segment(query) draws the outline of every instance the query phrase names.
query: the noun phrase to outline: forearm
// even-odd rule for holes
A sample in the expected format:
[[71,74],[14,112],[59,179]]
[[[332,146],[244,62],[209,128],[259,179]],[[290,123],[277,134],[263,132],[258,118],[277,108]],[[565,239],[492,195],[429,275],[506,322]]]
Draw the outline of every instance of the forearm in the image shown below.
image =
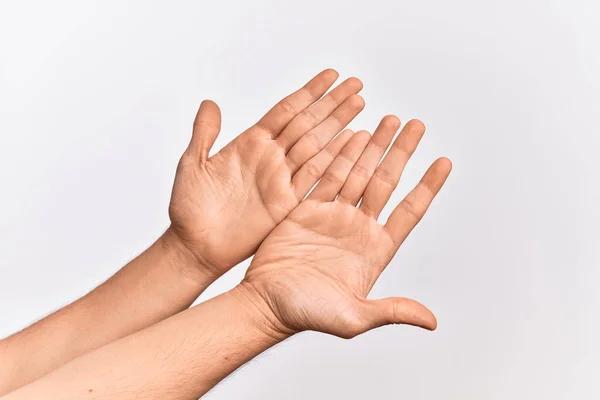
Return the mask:
[[82,298],[18,333],[0,342],[0,395],[10,392],[38,378],[80,355],[120,338],[149,326],[189,307],[197,297],[214,279],[202,272],[168,230],[149,248],[129,263],[107,281]]
[[241,293],[239,287],[139,332],[102,347],[67,364],[41,379],[7,396],[6,400],[39,398],[52,399],[79,399],[85,396],[95,399],[138,399],[142,398],[197,399],[240,366],[268,348],[289,336],[276,328],[273,323]]

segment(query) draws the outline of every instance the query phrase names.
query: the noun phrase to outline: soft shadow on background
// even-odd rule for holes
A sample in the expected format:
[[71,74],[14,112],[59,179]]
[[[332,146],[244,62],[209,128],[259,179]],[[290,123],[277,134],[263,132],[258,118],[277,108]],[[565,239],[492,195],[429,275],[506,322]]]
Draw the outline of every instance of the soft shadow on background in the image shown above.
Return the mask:
[[[177,161],[188,142],[196,107],[203,98],[212,98],[223,108],[223,129],[215,148],[220,148],[255,121],[280,98],[326,67],[336,68],[344,78],[354,74],[363,80],[366,109],[350,127],[373,130],[383,115],[395,113],[404,121],[421,118],[429,128],[390,205],[397,203],[438,155],[453,159],[453,173],[420,226],[412,234],[374,288],[371,297],[398,295],[416,298],[436,312],[440,327],[433,333],[397,326],[383,328],[349,341],[312,333],[302,334],[257,358],[206,396],[210,399],[527,399],[599,399],[600,349],[599,235],[598,132],[600,50],[594,38],[600,36],[598,1],[346,1],[262,1],[162,2],[0,1],[0,289],[0,336],[6,336],[89,291],[151,243],[168,225],[167,206]],[[200,299],[207,299],[235,285],[243,275],[246,262],[213,285]]]

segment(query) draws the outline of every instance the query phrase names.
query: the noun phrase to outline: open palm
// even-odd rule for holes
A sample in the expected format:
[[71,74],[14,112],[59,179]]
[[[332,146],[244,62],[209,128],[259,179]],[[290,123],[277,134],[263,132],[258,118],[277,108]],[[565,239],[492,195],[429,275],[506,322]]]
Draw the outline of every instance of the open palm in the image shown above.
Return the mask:
[[399,298],[372,300],[365,299],[372,287],[403,241],[422,217],[451,170],[450,161],[442,157],[432,165],[416,188],[398,205],[384,226],[376,221],[399,181],[404,166],[415,149],[424,131],[424,126],[418,121],[411,121],[404,128],[379,166],[379,162],[399,126],[398,119],[391,116],[384,118],[372,137],[365,131],[356,133],[331,165],[311,194],[262,242],[241,286],[264,299],[264,305],[284,331],[316,330],[348,338],[382,325],[394,323],[405,323],[435,330],[436,320],[432,313],[414,300]]
[[208,154],[220,130],[221,117],[219,107],[209,100],[202,103],[196,118],[191,142],[179,164],[169,211],[173,230],[204,266],[217,277],[253,254],[260,243],[298,204],[306,195],[353,134],[350,130],[337,134],[364,108],[364,100],[357,94],[362,88],[362,84],[357,78],[349,78],[322,98],[339,75],[333,70],[325,70],[296,92],[282,100],[258,122],[209,159]]

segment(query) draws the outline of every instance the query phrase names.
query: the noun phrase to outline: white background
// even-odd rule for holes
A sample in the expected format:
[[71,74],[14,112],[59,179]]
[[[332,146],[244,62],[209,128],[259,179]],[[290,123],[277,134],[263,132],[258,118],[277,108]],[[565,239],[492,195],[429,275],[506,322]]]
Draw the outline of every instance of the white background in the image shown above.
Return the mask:
[[[212,98],[222,107],[224,122],[217,149],[257,120],[271,105],[325,67],[337,68],[343,78],[353,75],[363,79],[366,108],[350,127],[373,130],[381,116],[395,112],[403,121],[420,117],[429,129],[391,203],[397,203],[436,156],[447,156],[454,161],[453,173],[428,214],[397,255],[372,292],[373,297],[399,295],[417,298],[435,311],[440,325],[435,333],[399,326],[385,327],[349,341],[313,333],[302,334],[260,356],[209,394],[210,399],[589,399],[600,398],[599,249],[598,128],[600,47],[599,2],[590,0],[424,1],[264,1],[128,2],[0,1],[0,336],[8,335],[86,293],[147,247],[168,224],[167,207],[176,164],[187,143],[196,107],[203,98]],[[242,277],[246,263],[220,279],[201,298],[206,299],[235,285]]]

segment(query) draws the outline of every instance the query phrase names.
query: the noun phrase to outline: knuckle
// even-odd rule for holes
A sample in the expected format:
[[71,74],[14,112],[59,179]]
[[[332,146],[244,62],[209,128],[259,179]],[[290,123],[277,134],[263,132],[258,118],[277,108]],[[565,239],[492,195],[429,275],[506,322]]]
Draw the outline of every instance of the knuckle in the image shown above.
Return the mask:
[[319,168],[317,164],[313,162],[309,162],[305,164],[305,169],[307,174],[311,177],[317,180],[323,175],[323,171]]
[[321,86],[319,85],[311,84],[311,82],[310,82],[302,88],[301,87],[300,91],[305,93],[307,97],[312,99],[320,97],[320,95],[322,92]]
[[326,95],[323,99],[323,103],[334,109],[340,106],[344,100],[348,97],[347,94],[343,93],[343,92],[338,90],[334,90]]
[[296,111],[294,107],[291,103],[289,99],[289,98],[286,97],[279,102],[280,106],[283,111],[288,114],[296,114]]
[[374,175],[377,179],[386,184],[393,187],[397,186],[399,179],[396,178],[388,169],[383,167],[378,167],[374,174]]
[[413,217],[417,222],[421,220],[427,208],[425,204],[419,201],[412,196],[408,195],[405,199],[403,199],[400,205],[405,212],[409,215]]
[[214,123],[209,121],[203,120],[196,120],[198,121],[194,121],[194,127],[199,130],[218,130],[218,126]]
[[334,125],[342,126],[344,125],[342,120],[342,116],[340,114],[344,111],[339,108],[329,115],[327,123],[331,122],[333,124],[330,126],[336,126]]
[[373,207],[368,200],[363,199],[361,206],[362,209],[365,214],[373,218],[377,219],[378,215],[378,213]]
[[355,164],[352,170],[352,174],[364,180],[368,181],[371,177],[372,173],[369,169],[359,163]]
[[393,323],[397,323],[399,320],[400,322],[399,305],[400,305],[398,301],[392,301],[391,308],[391,322]]
[[329,158],[331,160],[335,158],[339,152],[339,150],[336,150],[332,142],[330,145],[326,146],[323,150],[325,153]]
[[381,154],[384,154],[387,149],[387,143],[381,143],[380,141],[376,140],[378,138],[375,136],[373,136],[373,139],[369,142],[368,146],[371,148],[377,149],[375,150]]
[[314,127],[314,126],[318,125],[319,121],[313,111],[308,108],[299,114],[299,116],[306,125],[310,127]]
[[330,183],[337,185],[342,185],[345,181],[339,177],[334,171],[329,171],[321,178],[324,180]]
[[409,158],[414,153],[415,149],[414,147],[407,147],[403,140],[398,140],[394,142],[392,146],[402,155],[405,157],[403,158]]
[[309,146],[313,148],[314,150],[319,151],[324,147],[324,145],[318,135],[312,132],[309,132],[304,136],[305,140]]

